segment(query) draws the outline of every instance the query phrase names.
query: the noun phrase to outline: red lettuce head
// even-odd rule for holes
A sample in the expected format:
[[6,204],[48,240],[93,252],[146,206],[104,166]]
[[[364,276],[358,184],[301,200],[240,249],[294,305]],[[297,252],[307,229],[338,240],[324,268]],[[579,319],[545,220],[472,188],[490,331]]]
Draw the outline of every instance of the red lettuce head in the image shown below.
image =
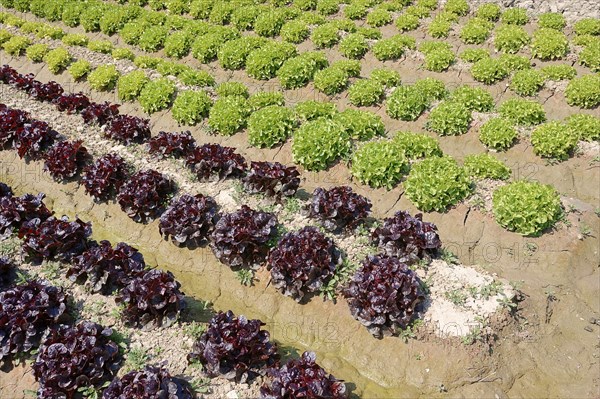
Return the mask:
[[125,306],[122,315],[126,324],[141,327],[148,327],[152,324],[159,326],[169,326],[175,322],[180,312],[185,307],[184,296],[179,290],[180,284],[174,278],[172,273],[154,269],[150,271],[140,274],[129,282],[119,293],[116,299],[116,302]]
[[149,153],[156,154],[161,157],[187,157],[193,150],[196,146],[196,142],[190,131],[181,132],[179,133],[173,133],[161,131],[158,135],[150,139],[148,143],[149,149]]
[[248,173],[243,179],[243,183],[246,190],[251,193],[263,193],[268,196],[274,197],[280,200],[282,196],[291,197],[296,193],[300,183],[299,173],[296,167],[292,166],[288,167],[277,162],[258,162],[252,161],[250,169]]
[[43,152],[50,146],[51,146],[57,136],[56,132],[50,128],[46,122],[36,120],[32,120],[15,130],[16,134],[14,142],[14,146],[20,158],[28,157],[32,159],[37,159],[41,158]]
[[159,226],[159,230],[162,236],[167,240],[170,236],[173,243],[179,246],[187,245],[192,247],[200,245],[208,240],[210,234],[213,230],[217,213],[217,203],[210,197],[199,194],[192,196],[188,194],[184,194],[171,202],[171,204],[161,216]]
[[83,111],[91,105],[89,98],[81,92],[77,93],[63,94],[57,98],[52,101],[60,112],[67,112],[68,114],[79,113]]
[[241,209],[236,212],[223,215],[216,225],[211,235],[211,241],[210,245],[216,257],[223,263],[231,267],[251,267],[264,261],[268,252],[268,241],[276,236],[277,217],[271,213],[254,210],[244,204]]
[[12,109],[3,104],[0,104],[0,149],[7,149],[13,146],[17,135],[17,131],[22,128],[27,123],[31,121],[28,113],[24,111],[16,109]]
[[61,96],[65,92],[61,85],[54,81],[51,81],[47,83],[43,83],[36,80],[33,80],[30,87],[27,93],[34,99],[40,101],[52,102]]
[[416,314],[416,308],[424,299],[420,282],[416,274],[397,258],[384,255],[367,256],[361,268],[360,268],[344,291],[350,310],[355,319],[365,325],[371,334],[378,338],[396,333],[398,329],[405,329]]
[[73,327],[63,325],[51,330],[49,334],[40,348],[37,358],[32,367],[36,379],[39,383],[38,398],[73,398],[80,388],[91,387],[100,387],[104,382],[113,378],[118,369],[120,360],[119,347],[111,338],[112,330],[88,321],[84,321]]
[[365,219],[369,215],[372,205],[368,199],[358,194],[354,193],[350,187],[345,186],[341,186],[326,190],[322,188],[318,188],[314,191],[312,200],[308,208],[308,216],[317,219],[328,231],[336,231],[344,228],[353,229]]
[[18,234],[23,240],[23,250],[35,263],[44,260],[60,260],[69,261],[74,257],[79,255],[87,249],[89,244],[88,239],[91,234],[91,223],[85,223],[78,218],[71,223],[66,215],[59,219],[54,217],[50,217],[43,221],[39,219],[33,219],[23,224],[20,229]]
[[247,168],[245,158],[239,154],[235,152],[235,148],[229,147],[223,147],[218,144],[205,144],[195,148],[188,154],[186,161],[187,165],[195,172],[200,180],[224,180],[225,178],[242,176]]
[[438,235],[437,228],[434,224],[422,221],[422,214],[417,214],[412,218],[409,213],[404,211],[397,211],[393,217],[384,219],[383,225],[375,229],[371,237],[372,243],[387,255],[397,257],[401,261],[407,263],[412,263],[424,257],[430,255],[441,247],[441,242]]
[[341,255],[331,239],[327,237],[314,227],[305,227],[297,232],[287,233],[269,253],[267,266],[270,270],[274,286],[286,295],[291,296],[298,301],[302,300],[305,295],[317,293],[333,276],[337,267],[341,262]]
[[0,236],[7,236],[12,234],[14,230],[18,230],[24,223],[34,219],[38,219],[43,221],[52,216],[52,212],[46,207],[43,201],[45,194],[41,193],[36,196],[30,194],[26,194],[20,197],[8,196],[0,197]]
[[120,189],[129,175],[126,163],[119,155],[113,154],[108,154],[99,158],[85,169],[82,178],[82,182],[84,186],[86,193],[90,195],[97,201],[103,201],[107,200]]
[[317,399],[325,398],[338,399],[342,399],[347,398],[346,389],[344,382],[335,378],[327,372],[316,363],[316,355],[312,352],[304,352],[299,360],[291,360],[279,369],[273,369],[269,371],[269,377],[266,384],[261,387],[261,398],[276,399],[298,398]]
[[173,182],[164,175],[154,170],[145,170],[134,174],[120,189],[117,198],[122,210],[130,217],[137,222],[146,222],[154,219],[160,215],[169,196],[173,193],[175,188]]
[[117,115],[112,117],[106,130],[105,131],[105,136],[112,139],[127,145],[133,143],[142,143],[150,139],[151,134],[149,121],[150,120],[128,115]]
[[81,111],[81,115],[83,119],[85,124],[95,124],[101,126],[106,124],[119,114],[119,104],[112,104],[108,102],[103,103],[92,103],[85,108],[85,109]]
[[91,292],[102,292],[107,294],[111,292],[114,287],[122,287],[126,285],[134,278],[144,272],[146,265],[142,254],[136,249],[122,242],[119,243],[113,248],[110,242],[104,240],[99,243],[90,247],[79,256],[74,259],[68,270],[66,275],[70,280],[78,282],[84,282],[91,288]]
[[148,365],[142,370],[135,370],[130,372],[119,378],[115,378],[103,392],[102,399],[158,399],[162,398],[167,399],[191,399],[195,397],[192,393],[187,382],[178,378],[172,377],[165,368]]
[[276,344],[270,340],[270,334],[260,328],[265,325],[258,319],[249,320],[242,316],[236,317],[230,310],[227,313],[219,312],[210,320],[207,329],[195,343],[191,352],[188,356],[188,361],[199,361],[203,366],[206,373],[212,377],[221,376],[239,382],[246,382],[252,380],[259,375],[264,375],[268,368],[279,366],[279,357]]
[[45,161],[44,170],[49,172],[52,177],[59,181],[74,177],[82,168],[85,163],[91,158],[82,141],[79,140],[74,142],[62,141],[57,143],[47,151],[44,157]]

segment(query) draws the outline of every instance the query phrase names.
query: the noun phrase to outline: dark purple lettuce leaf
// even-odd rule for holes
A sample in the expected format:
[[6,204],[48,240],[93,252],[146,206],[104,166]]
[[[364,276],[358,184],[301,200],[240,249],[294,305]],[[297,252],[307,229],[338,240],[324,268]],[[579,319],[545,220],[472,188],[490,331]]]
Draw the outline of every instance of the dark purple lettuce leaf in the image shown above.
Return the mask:
[[187,164],[198,177],[201,181],[214,180],[223,180],[229,177],[235,177],[242,176],[247,168],[245,158],[235,152],[235,148],[229,147],[224,147],[217,144],[205,144],[192,150],[188,155],[186,159]]
[[36,80],[34,80],[29,88],[28,93],[33,99],[40,101],[45,101],[50,102],[60,97],[64,92],[64,90],[61,85],[54,81],[51,81],[47,83],[43,83]]
[[416,306],[424,300],[424,295],[421,290],[421,284],[416,274],[397,258],[384,255],[367,256],[362,266],[356,273],[344,292],[346,298],[353,317],[366,326],[369,332],[378,338],[396,333],[399,329],[405,329],[416,314]]
[[65,180],[74,176],[79,172],[87,161],[91,158],[87,150],[83,145],[82,140],[72,142],[68,141],[62,141],[58,142],[47,151],[44,157],[45,159],[44,170],[49,172],[52,177],[59,181]]
[[243,383],[254,379],[259,375],[265,375],[267,368],[279,366],[279,356],[277,352],[277,344],[270,340],[270,333],[260,328],[266,324],[257,319],[249,320],[242,316],[236,317],[231,310],[226,313],[219,312],[210,320],[207,329],[195,343],[188,357],[188,361],[199,361],[204,367],[204,372],[211,377],[222,376],[228,379]]
[[437,228],[434,224],[422,221],[422,214],[417,214],[412,218],[409,213],[404,211],[397,211],[393,217],[384,219],[383,224],[374,231],[371,238],[373,244],[377,246],[385,254],[399,258],[400,261],[406,263],[412,263],[426,256],[428,256],[441,247],[441,242],[437,232]]
[[148,143],[149,149],[149,153],[158,155],[161,157],[187,157],[196,146],[196,141],[193,137],[190,131],[175,133],[160,131],[158,135],[150,139]]
[[191,399],[195,397],[189,388],[189,384],[181,379],[171,376],[165,368],[148,365],[142,370],[135,370],[128,373],[120,378],[115,378],[103,392],[102,399]]
[[223,215],[216,225],[211,237],[210,247],[217,258],[223,263],[231,267],[251,267],[264,261],[268,253],[268,241],[276,236],[277,217],[273,214],[254,210],[243,204],[241,209],[236,212]]
[[19,74],[15,69],[6,64],[4,64],[0,69],[0,81],[6,84],[10,84],[13,80],[17,78]]
[[320,188],[315,189],[311,202],[308,209],[308,216],[317,219],[328,231],[336,231],[344,228],[353,229],[369,215],[372,205],[369,199],[353,192],[351,188],[347,186],[341,186],[327,190]]
[[126,285],[134,278],[144,272],[146,265],[142,254],[136,249],[122,242],[119,243],[113,248],[109,241],[104,240],[96,245],[92,246],[80,255],[74,258],[66,274],[69,279],[81,283],[85,282],[92,292],[100,292],[108,294],[116,287],[120,288]]
[[299,360],[291,360],[279,369],[273,369],[269,371],[269,378],[266,383],[261,388],[261,398],[276,399],[300,398],[315,399],[327,398],[338,399],[347,398],[346,389],[344,382],[337,379],[320,367],[316,362],[316,355],[312,352],[304,352]]
[[89,246],[88,238],[91,234],[91,223],[85,223],[78,218],[72,222],[69,221],[68,217],[64,216],[59,219],[54,217],[50,217],[43,222],[38,219],[33,219],[23,224],[20,229],[18,234],[23,240],[23,251],[30,257],[32,261],[51,260],[60,260],[69,261],[74,257],[82,254]]
[[11,197],[13,196],[13,192],[11,187],[6,184],[2,182],[0,182],[0,198],[5,197]]
[[35,378],[39,381],[38,398],[75,398],[79,388],[92,387],[98,387],[115,376],[119,366],[120,358],[118,345],[110,338],[113,330],[89,321],[84,321],[73,327],[63,325],[51,330],[40,348],[37,358],[32,367]]
[[166,272],[155,269],[141,274],[129,282],[125,287],[121,289],[115,300],[117,304],[121,304],[125,306],[122,316],[125,323],[132,326],[148,328],[151,324],[157,326],[170,326],[176,321],[179,313],[185,306],[184,297],[183,293],[179,291],[180,285],[175,279],[171,272]]
[[12,109],[0,103],[0,149],[7,149],[13,146],[14,141],[16,137],[16,133],[18,129],[23,127],[25,124],[30,122],[30,117],[28,113],[21,110]]
[[290,197],[296,193],[300,183],[299,172],[295,166],[287,167],[279,162],[258,162],[252,161],[250,169],[248,173],[243,179],[243,183],[246,190],[251,193],[262,193],[279,199],[283,196]]
[[108,102],[102,103],[92,103],[80,112],[85,124],[95,124],[101,126],[106,124],[116,116],[119,114],[119,104],[112,104]]
[[269,253],[267,267],[270,268],[273,285],[285,295],[292,296],[296,301],[301,301],[305,295],[317,293],[333,276],[337,266],[341,264],[341,255],[331,239],[327,237],[314,227],[307,226],[296,232],[287,233]]
[[30,194],[26,194],[20,197],[0,197],[0,236],[8,236],[14,231],[19,229],[23,223],[33,219],[38,219],[43,221],[52,216],[52,212],[44,204],[43,199],[45,195],[41,193],[36,196]]
[[90,106],[91,102],[87,96],[81,92],[75,93],[63,94],[57,98],[53,101],[57,108],[60,112],[66,112],[69,114],[77,113],[81,112]]
[[154,170],[145,170],[134,174],[120,189],[117,198],[122,210],[130,217],[137,222],[145,222],[154,219],[160,215],[168,198],[174,191],[174,185],[172,181],[160,173]]
[[35,279],[26,283],[9,288],[0,292],[0,361],[7,361],[17,354],[27,352],[38,347],[43,336],[47,329],[52,327],[56,324],[67,319],[66,309],[68,297],[63,288],[51,286]]
[[29,91],[34,84],[35,80],[35,76],[31,73],[24,75],[17,73],[11,76],[11,78],[8,83],[14,87],[25,92]]
[[129,115],[116,115],[110,120],[109,124],[104,133],[106,137],[116,140],[127,145],[133,143],[142,143],[150,139],[151,135],[149,120]]
[[2,256],[0,259],[0,288],[8,287],[14,279],[16,274],[15,271],[15,266],[9,258]]
[[162,236],[167,240],[170,235],[172,242],[179,246],[187,245],[192,246],[198,246],[207,241],[210,234],[213,230],[217,213],[217,203],[210,197],[199,194],[192,196],[186,193],[180,197],[172,201],[170,205],[160,218],[159,229]]
[[125,161],[119,155],[113,154],[107,154],[97,159],[97,161],[85,168],[82,178],[82,182],[84,186],[86,193],[92,196],[95,200],[100,201],[108,200],[111,196],[119,190],[129,175]]
[[39,159],[41,156],[43,151],[52,144],[57,136],[56,132],[50,128],[46,122],[36,120],[32,120],[17,129],[14,144],[20,158],[27,156],[33,159]]

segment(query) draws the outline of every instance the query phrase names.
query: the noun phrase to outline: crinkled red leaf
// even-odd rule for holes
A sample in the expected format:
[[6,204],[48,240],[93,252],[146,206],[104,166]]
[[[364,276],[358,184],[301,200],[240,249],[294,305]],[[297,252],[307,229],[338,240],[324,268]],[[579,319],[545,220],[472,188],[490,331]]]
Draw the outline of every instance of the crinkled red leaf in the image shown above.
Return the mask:
[[223,215],[216,225],[211,237],[211,248],[216,257],[223,263],[231,267],[252,267],[264,261],[268,252],[267,242],[276,236],[277,217],[273,214],[254,210],[244,204],[237,212]]
[[279,199],[283,196],[289,197],[295,195],[300,183],[300,174],[295,166],[287,167],[279,162],[258,162],[252,161],[250,169],[247,175],[243,179],[244,188],[251,193],[262,193]]
[[416,306],[424,300],[420,282],[416,274],[397,258],[383,255],[368,256],[363,263],[362,267],[357,271],[352,280],[344,291],[344,295],[347,299],[351,313],[356,319],[366,326],[370,333],[379,338],[396,333],[399,328],[403,329],[407,327],[412,319],[416,314]]
[[87,161],[89,160],[90,156],[82,141],[78,140],[73,142],[67,141],[62,141],[57,143],[47,151],[44,157],[45,159],[44,170],[49,172],[52,177],[57,180],[64,180],[72,177],[79,172]]
[[197,175],[200,180],[222,180],[229,177],[233,177],[242,176],[246,169],[246,161],[244,157],[235,152],[235,148],[229,147],[224,147],[217,144],[206,144],[195,148],[188,154],[186,162]]
[[369,215],[372,205],[369,199],[353,192],[351,188],[347,186],[341,186],[326,190],[322,188],[318,188],[314,191],[312,199],[308,209],[308,216],[317,219],[327,230],[334,231],[345,228],[352,229],[362,222]]
[[62,287],[54,287],[37,280],[33,280],[4,290],[0,294],[0,361],[10,359],[14,355],[26,352],[38,347],[45,332],[66,317],[66,313],[68,296]]
[[107,200],[112,194],[117,192],[123,184],[129,175],[125,161],[119,155],[113,154],[107,154],[95,160],[97,161],[86,168],[83,173],[82,180],[86,193],[90,195],[97,201]]
[[198,361],[202,363],[205,372],[212,377],[221,376],[239,382],[245,382],[250,381],[259,375],[264,375],[267,369],[279,366],[279,357],[276,343],[270,340],[270,333],[260,328],[265,325],[258,319],[249,320],[242,316],[236,317],[231,310],[226,313],[219,312],[210,320],[207,329],[193,346],[192,351],[188,356],[188,361]]
[[135,221],[144,222],[154,219],[160,215],[168,198],[168,196],[174,192],[174,183],[162,174],[154,170],[145,170],[137,173],[130,177],[128,181],[121,186],[117,198],[122,210]]
[[185,194],[174,200],[160,218],[159,231],[167,240],[170,236],[173,242],[178,245],[189,245],[196,246],[208,240],[209,234],[213,231],[217,212],[217,204],[212,198],[198,194],[195,196]]
[[141,327],[147,327],[152,324],[158,326],[168,326],[175,322],[179,313],[185,307],[184,297],[183,293],[179,291],[180,285],[174,278],[171,272],[166,272],[155,269],[150,271],[140,274],[129,282],[126,286],[122,288],[116,298],[116,302],[125,306],[122,315],[125,322],[129,325]]
[[107,388],[103,392],[102,399],[191,399],[195,397],[189,388],[189,385],[183,380],[171,376],[165,368],[147,365],[143,370],[135,370],[130,372],[119,378],[115,378]]
[[38,398],[73,398],[79,388],[92,387],[100,387],[102,383],[112,378],[117,372],[120,360],[119,347],[111,338],[112,330],[89,321],[84,321],[74,327],[64,326],[52,329],[40,348],[37,358],[32,367],[36,380],[39,381]]
[[308,293],[317,293],[333,276],[337,266],[341,264],[341,255],[331,239],[322,234],[317,228],[308,226],[296,232],[287,233],[269,253],[267,266],[271,272],[272,282],[276,288],[286,295],[291,296],[299,302]]
[[374,231],[371,238],[373,244],[377,246],[387,255],[398,257],[402,262],[409,263],[417,261],[425,256],[429,256],[433,252],[441,247],[441,242],[438,235],[437,228],[434,224],[422,221],[422,214],[417,214],[412,218],[409,213],[404,211],[397,211],[393,217],[384,219],[383,224]]
[[289,361],[279,369],[274,369],[269,371],[269,378],[266,383],[261,388],[261,398],[276,399],[300,398],[313,399],[319,399],[323,398],[340,399],[347,398],[346,389],[344,382],[337,379],[327,372],[316,363],[316,355],[311,352],[304,352],[300,359]]
[[161,157],[187,157],[190,152],[196,147],[196,142],[189,131],[174,133],[161,131],[158,135],[150,139],[148,143],[150,153],[159,155]]

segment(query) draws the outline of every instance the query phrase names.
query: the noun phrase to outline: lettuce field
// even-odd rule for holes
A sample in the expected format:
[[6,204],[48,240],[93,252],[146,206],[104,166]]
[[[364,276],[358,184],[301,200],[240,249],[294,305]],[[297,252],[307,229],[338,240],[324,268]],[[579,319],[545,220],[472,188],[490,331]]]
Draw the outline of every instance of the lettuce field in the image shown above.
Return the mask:
[[600,61],[600,9],[579,10],[580,2],[506,7],[498,2],[457,0],[0,0],[0,398],[86,399],[299,398],[427,398],[598,397],[600,393]]

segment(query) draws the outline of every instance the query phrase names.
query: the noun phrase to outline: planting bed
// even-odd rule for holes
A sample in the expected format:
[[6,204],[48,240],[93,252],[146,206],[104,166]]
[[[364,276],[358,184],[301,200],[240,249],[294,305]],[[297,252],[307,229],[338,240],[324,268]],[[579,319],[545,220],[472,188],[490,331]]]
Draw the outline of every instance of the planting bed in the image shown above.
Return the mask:
[[[0,258],[0,397],[132,397],[133,381],[155,380],[177,398],[200,397],[597,397],[600,393],[599,335],[600,205],[599,19],[581,18],[572,12],[547,14],[460,1],[240,1],[239,10],[222,1],[91,2],[83,8],[71,0],[53,2],[0,0],[0,182]],[[58,354],[48,344],[96,333],[105,363],[62,372],[68,383],[60,385],[48,359]],[[26,307],[17,294],[36,284],[61,287],[55,305],[37,304],[45,317],[26,321],[35,334],[20,342],[17,319]],[[24,194],[44,193],[43,204]]]

